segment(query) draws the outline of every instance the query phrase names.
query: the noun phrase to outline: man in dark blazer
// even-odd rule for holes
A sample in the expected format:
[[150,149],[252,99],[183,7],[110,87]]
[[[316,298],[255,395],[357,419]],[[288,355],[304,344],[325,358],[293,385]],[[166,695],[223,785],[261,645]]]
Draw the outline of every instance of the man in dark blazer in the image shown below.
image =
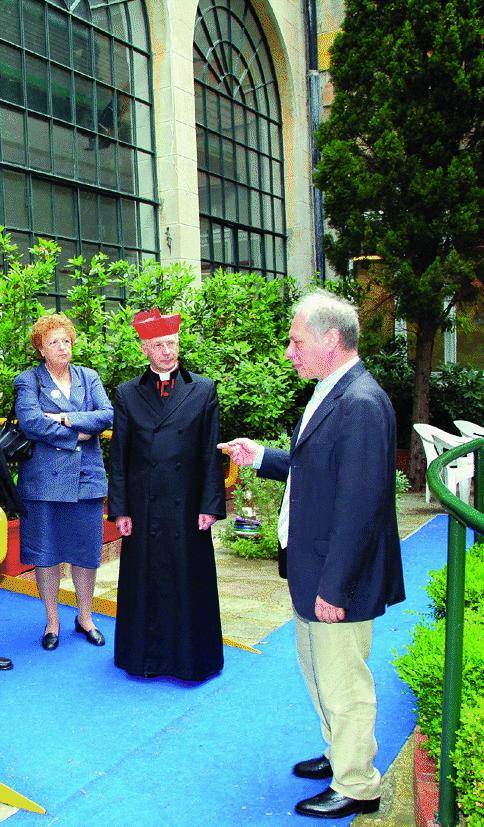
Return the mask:
[[388,397],[365,368],[357,353],[359,329],[357,312],[351,304],[324,290],[305,296],[295,307],[286,354],[301,378],[319,380],[292,438],[290,452],[266,448],[246,438],[235,439],[226,445],[235,464],[257,467],[261,476],[287,481],[279,521],[279,542],[287,552],[287,578],[295,612],[298,659],[321,723],[322,733],[327,746],[324,755],[297,763],[293,772],[301,777],[333,779],[326,791],[296,804],[297,813],[328,819],[379,810],[381,778],[373,762],[377,747],[374,735],[376,700],[373,678],[367,664],[371,644],[373,619],[385,612],[385,607],[405,599],[395,505],[395,416]]
[[213,381],[182,369],[178,362],[180,314],[162,316],[157,309],[136,314],[134,324],[149,364],[143,375],[118,386],[115,402],[108,498],[108,511],[123,537],[120,564],[115,642],[115,664],[132,674],[142,676],[168,675],[187,680],[202,680],[220,671],[223,666],[222,639],[214,553],[210,529],[215,520],[226,517],[223,467],[216,447],[219,436],[219,410],[216,390]]

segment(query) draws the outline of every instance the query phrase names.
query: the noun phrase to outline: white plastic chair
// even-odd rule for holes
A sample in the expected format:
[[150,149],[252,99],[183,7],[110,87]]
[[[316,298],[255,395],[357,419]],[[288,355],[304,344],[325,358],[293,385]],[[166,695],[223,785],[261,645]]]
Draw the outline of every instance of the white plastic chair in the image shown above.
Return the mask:
[[[421,439],[426,458],[427,468],[433,460],[445,450],[467,443],[469,438],[451,434],[431,425],[423,423],[415,423],[413,427],[419,435]],[[473,455],[462,457],[446,466],[443,470],[443,479],[447,487],[454,495],[458,495],[461,500],[469,503],[471,481],[474,475],[474,466]],[[430,502],[430,491],[426,483],[426,503]]]
[[484,437],[484,428],[472,422],[464,420],[455,420],[454,424],[463,436],[467,437],[471,439],[482,437]]

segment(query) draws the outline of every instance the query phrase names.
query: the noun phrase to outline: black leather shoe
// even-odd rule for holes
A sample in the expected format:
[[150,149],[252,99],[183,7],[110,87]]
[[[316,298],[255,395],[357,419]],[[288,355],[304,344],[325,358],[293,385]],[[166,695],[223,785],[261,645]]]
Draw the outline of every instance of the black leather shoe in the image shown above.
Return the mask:
[[13,664],[12,660],[8,658],[0,657],[0,671],[4,671],[9,670],[13,668]]
[[325,819],[335,819],[354,814],[369,813],[376,812],[379,808],[380,802],[380,798],[368,800],[358,800],[344,796],[329,787],[327,790],[311,798],[301,801],[295,807],[297,813],[304,815]]
[[92,644],[99,647],[105,645],[105,639],[102,633],[95,627],[90,630],[84,629],[79,622],[78,617],[76,617],[75,622],[75,630],[80,633],[84,634],[87,640]]
[[316,779],[322,779],[331,777],[333,773],[329,760],[324,755],[322,756],[297,763],[293,768],[294,775],[305,778]]
[[44,649],[49,651],[54,650],[58,647],[59,641],[59,635],[51,632],[45,633],[41,639],[41,644]]

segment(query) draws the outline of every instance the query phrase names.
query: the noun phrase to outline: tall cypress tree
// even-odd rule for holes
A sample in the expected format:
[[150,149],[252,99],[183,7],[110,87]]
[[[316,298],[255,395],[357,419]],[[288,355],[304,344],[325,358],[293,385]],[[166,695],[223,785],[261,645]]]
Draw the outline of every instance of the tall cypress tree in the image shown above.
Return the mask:
[[[362,254],[380,254],[382,261],[372,276],[394,299],[396,316],[405,319],[416,335],[416,367],[412,422],[428,422],[431,363],[435,334],[449,327],[449,308],[476,300],[480,286],[478,278],[480,203],[482,191],[479,168],[482,139],[482,74],[481,25],[478,0],[347,0],[344,25],[333,44],[331,70],[335,93],[329,119],[320,125],[317,136],[321,157],[314,174],[315,184],[324,191],[326,215],[334,232],[325,236],[327,255],[339,275],[347,276],[349,259]],[[415,487],[422,482],[424,466],[417,435],[412,429],[410,476]]]

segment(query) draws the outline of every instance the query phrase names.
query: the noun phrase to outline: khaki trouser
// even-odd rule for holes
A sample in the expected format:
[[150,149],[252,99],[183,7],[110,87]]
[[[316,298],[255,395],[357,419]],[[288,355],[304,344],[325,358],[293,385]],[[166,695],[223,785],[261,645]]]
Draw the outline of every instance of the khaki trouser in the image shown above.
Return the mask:
[[331,764],[333,771],[332,788],[341,794],[351,798],[365,800],[377,798],[380,794],[381,777],[373,762],[377,749],[374,731],[376,712],[376,698],[373,678],[366,663],[371,647],[373,621],[330,624],[316,621],[306,621],[296,614],[296,638],[298,659],[313,702],[320,719],[323,737],[328,746],[325,753]]

